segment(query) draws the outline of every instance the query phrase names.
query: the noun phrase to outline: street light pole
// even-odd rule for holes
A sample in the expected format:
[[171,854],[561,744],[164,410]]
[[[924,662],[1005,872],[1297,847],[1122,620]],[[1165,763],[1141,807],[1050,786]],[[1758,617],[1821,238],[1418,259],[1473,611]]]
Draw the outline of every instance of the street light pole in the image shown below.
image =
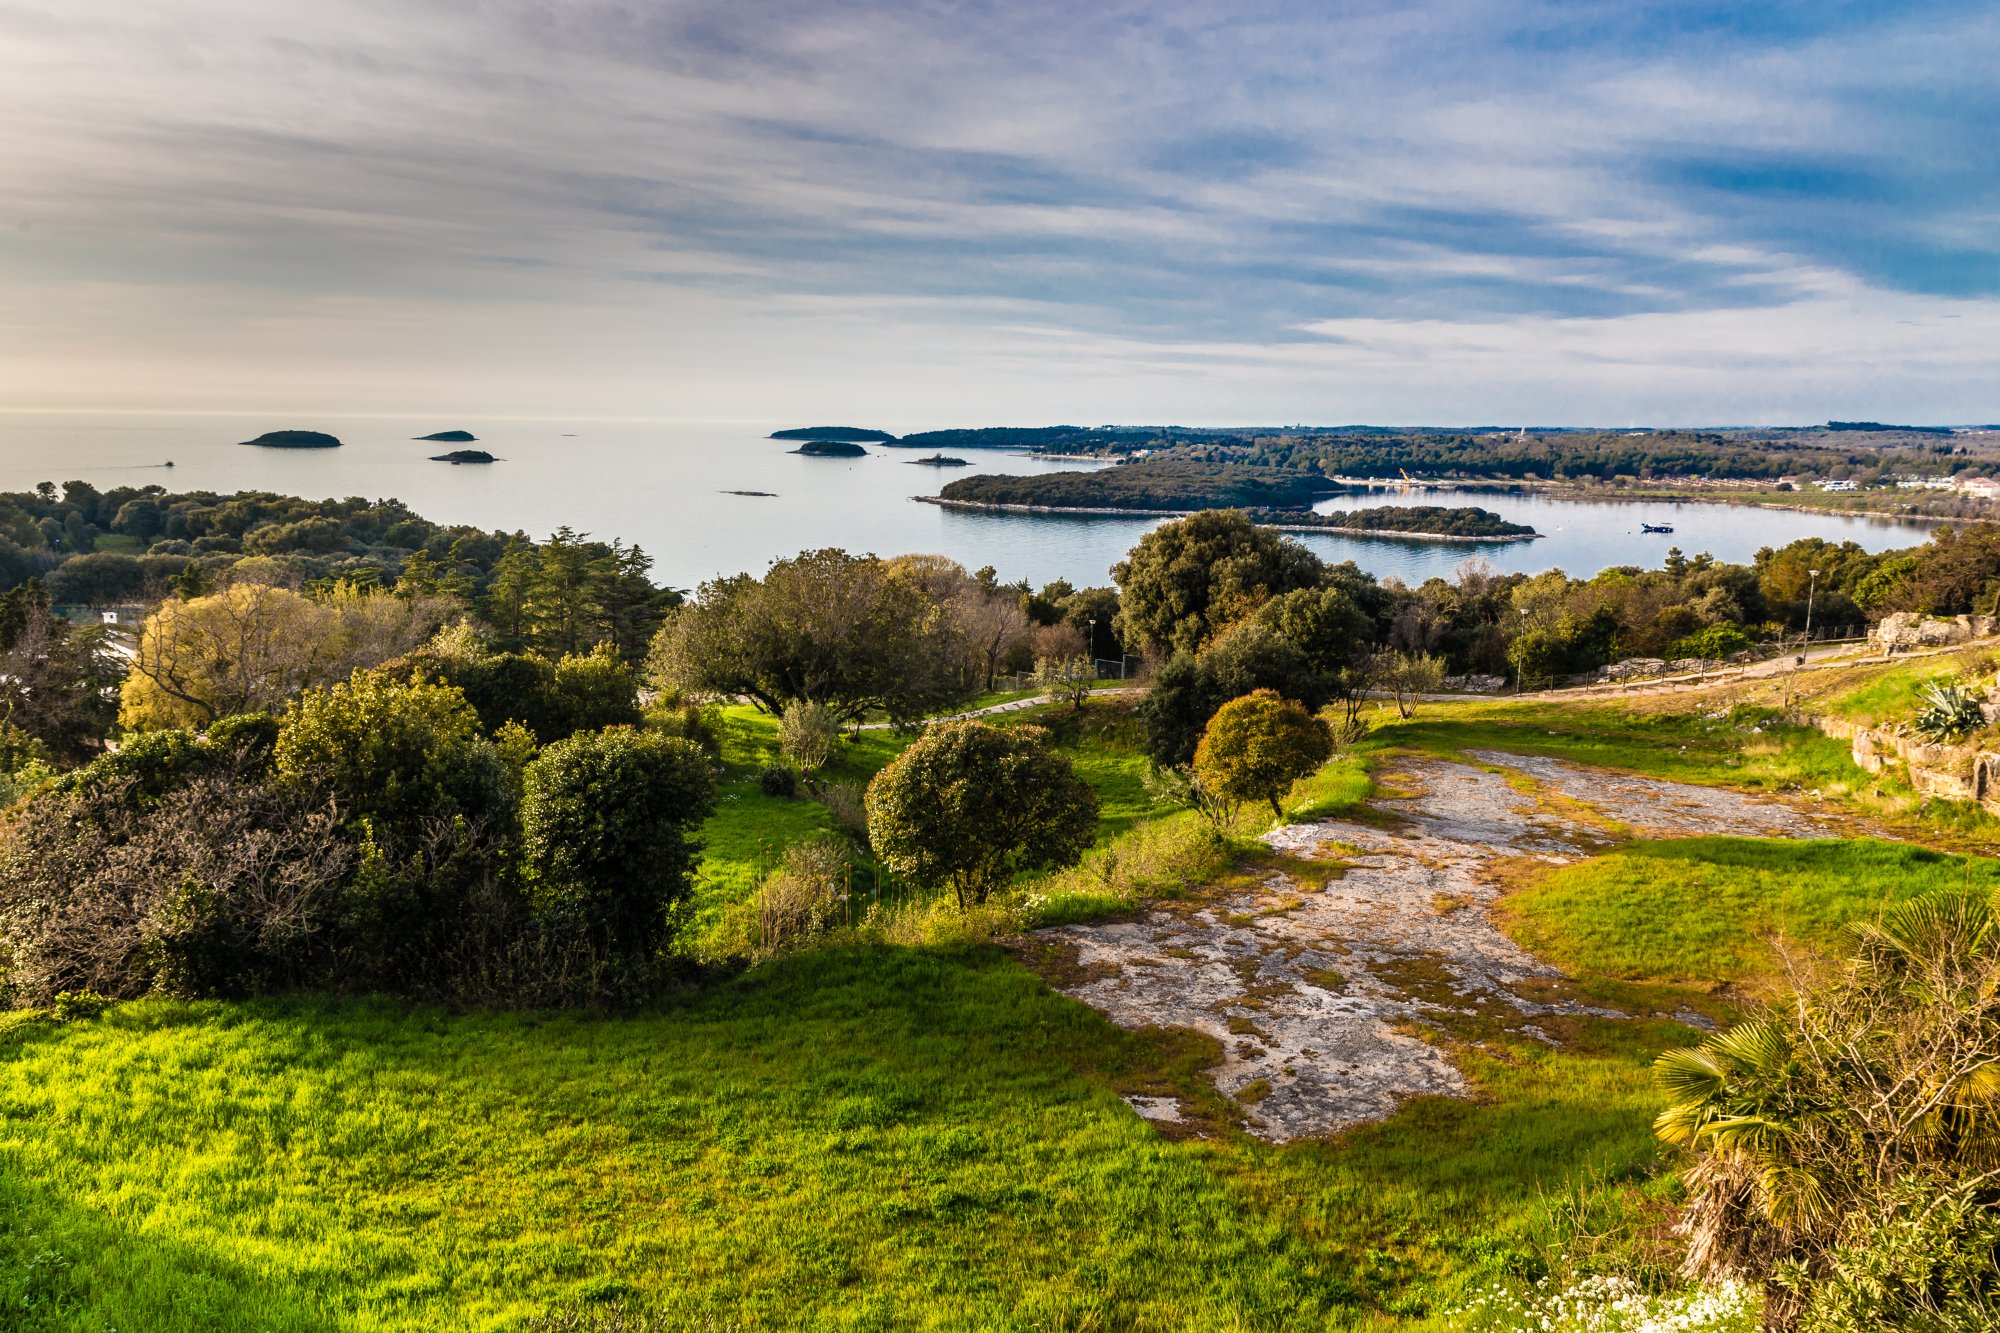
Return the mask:
[[1814,595],[1816,591],[1816,580],[1821,571],[1813,569],[1810,571],[1808,613],[1805,627],[1805,631],[1809,639],[1811,631],[1811,625]]
[[1095,677],[1095,618],[1090,618],[1088,622],[1089,626],[1089,655],[1091,659],[1091,670],[1093,678]]

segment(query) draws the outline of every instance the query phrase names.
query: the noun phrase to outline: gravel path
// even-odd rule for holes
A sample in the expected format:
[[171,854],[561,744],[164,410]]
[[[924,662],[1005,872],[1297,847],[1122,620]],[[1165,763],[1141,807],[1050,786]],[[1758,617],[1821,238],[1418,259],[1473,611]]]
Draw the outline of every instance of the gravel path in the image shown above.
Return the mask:
[[[1502,772],[1426,758],[1380,778],[1394,792],[1375,804],[1409,822],[1398,832],[1334,820],[1280,827],[1263,836],[1272,849],[1300,859],[1338,859],[1350,868],[1319,891],[1282,872],[1224,901],[1155,904],[1133,921],[1053,928],[1029,938],[1073,955],[1069,993],[1127,1027],[1189,1027],[1219,1039],[1226,1054],[1213,1073],[1216,1089],[1244,1104],[1252,1133],[1276,1142],[1326,1135],[1389,1114],[1408,1095],[1467,1095],[1465,1078],[1431,1037],[1440,1016],[1453,1013],[1556,1045],[1562,1018],[1636,1016],[1583,1003],[1558,972],[1499,933],[1486,912],[1498,892],[1481,881],[1490,858],[1531,855],[1562,863],[1635,833],[1675,836],[1703,833],[1807,838],[1830,836],[1818,823],[1781,805],[1722,790],[1577,769],[1553,760],[1481,752],[1476,758]],[[1171,1098],[1133,1097],[1134,1110],[1155,1121],[1178,1122],[1183,1111]],[[1671,1016],[1700,1027],[1708,1020],[1683,1009]]]

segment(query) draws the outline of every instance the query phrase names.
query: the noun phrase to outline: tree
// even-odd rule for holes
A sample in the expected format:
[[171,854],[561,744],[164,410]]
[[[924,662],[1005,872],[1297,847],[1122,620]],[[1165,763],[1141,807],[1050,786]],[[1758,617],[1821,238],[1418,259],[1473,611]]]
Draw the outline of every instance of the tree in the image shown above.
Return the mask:
[[1333,585],[1297,589],[1273,598],[1257,610],[1255,623],[1283,637],[1299,649],[1315,671],[1333,673],[1354,664],[1365,652],[1374,636],[1374,624],[1345,588]]
[[1325,723],[1294,702],[1283,699],[1273,690],[1262,689],[1223,705],[1209,723],[1195,754],[1193,770],[1208,788],[1227,800],[1268,799],[1275,817],[1283,818],[1279,800],[1298,779],[1311,775],[1333,755],[1332,738]]
[[964,591],[958,599],[960,623],[971,647],[983,667],[984,688],[990,692],[1000,663],[1015,645],[1022,642],[1030,630],[1031,622],[1021,607],[1019,597],[985,591],[975,583]]
[[340,584],[315,599],[282,587],[240,580],[219,593],[165,602],[144,623],[122,692],[120,723],[135,730],[177,725],[200,726],[229,714],[276,710],[298,691],[326,685],[410,651],[428,638],[451,608],[442,599],[417,596],[405,600]]
[[1052,749],[1047,732],[1037,727],[1000,728],[971,720],[934,725],[870,782],[865,799],[871,845],[892,870],[927,892],[951,887],[962,910],[981,903],[1020,872],[1074,865],[1093,842],[1099,805],[1095,792],[1074,773],[1069,760]]
[[965,697],[974,682],[967,677],[968,646],[951,602],[939,602],[924,571],[894,569],[878,558],[829,549],[774,563],[762,581],[742,574],[701,585],[694,602],[674,611],[654,641],[647,672],[655,685],[701,697],[745,695],[762,711],[777,715],[800,703],[822,703],[843,723],[878,709],[897,722],[908,722]]
[[1274,689],[1286,697],[1301,700],[1310,708],[1322,707],[1335,693],[1336,679],[1315,671],[1303,652],[1289,640],[1254,622],[1239,626],[1198,658],[1177,652],[1154,677],[1137,711],[1146,731],[1145,751],[1157,764],[1168,767],[1190,763],[1208,722],[1225,702],[1261,688]]
[[1096,676],[1094,662],[1085,655],[1065,658],[1043,658],[1037,662],[1034,677],[1035,685],[1051,703],[1068,703],[1078,709],[1088,697]]
[[1400,717],[1407,719],[1413,717],[1422,696],[1438,689],[1444,680],[1445,668],[1443,660],[1435,656],[1405,653],[1392,651],[1374,655],[1369,674],[1375,688],[1387,691],[1393,696]]
[[1325,567],[1304,545],[1269,528],[1253,525],[1240,510],[1207,510],[1151,530],[1111,572],[1120,589],[1120,607],[1115,621],[1118,638],[1127,645],[1143,644],[1173,651],[1199,653],[1227,626],[1251,614],[1273,597],[1319,584]]
[[694,742],[620,726],[572,736],[547,748],[525,767],[522,816],[523,844],[531,875],[530,895],[538,914],[554,925],[614,953],[636,958],[657,948],[670,934],[670,908],[688,898],[699,847],[694,831],[715,810],[716,794],[706,758]]
[[38,581],[32,579],[0,595],[0,735],[10,745],[25,735],[60,759],[77,763],[89,754],[89,743],[108,732],[116,712],[107,701],[120,676],[116,660],[105,647],[103,631],[96,627],[79,628],[49,613],[49,602]]

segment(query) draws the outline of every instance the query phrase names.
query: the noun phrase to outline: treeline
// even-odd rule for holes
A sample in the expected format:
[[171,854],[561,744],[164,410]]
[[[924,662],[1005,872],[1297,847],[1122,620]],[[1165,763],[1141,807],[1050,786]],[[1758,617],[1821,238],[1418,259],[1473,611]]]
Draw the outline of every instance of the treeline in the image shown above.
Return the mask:
[[1936,435],[1935,443],[1904,438],[1870,447],[1862,430],[1833,431],[1857,438],[1836,443],[1771,432],[1753,438],[1701,431],[1605,432],[1554,432],[1524,437],[1467,432],[1359,430],[1266,436],[1160,427],[1108,427],[1092,429],[1058,426],[934,431],[904,437],[898,444],[1033,449],[1046,453],[1123,456],[1151,450],[1176,463],[1225,463],[1318,472],[1333,476],[1397,479],[1404,474],[1433,479],[1570,480],[1692,476],[1768,480],[1791,474],[1847,475],[1889,472],[1927,474],[1938,472],[1958,448],[1949,432],[1907,432]]
[[0,496],[0,591],[36,577],[54,605],[108,606],[160,600],[175,579],[193,578],[198,586],[246,582],[441,592],[480,614],[503,645],[564,653],[609,640],[628,661],[642,657],[658,618],[679,596],[650,582],[651,559],[637,546],[598,541],[564,528],[542,543],[517,533],[432,524],[397,500],[311,500],[267,493],[170,493],[158,485],[101,492],[84,481]]
[[1074,508],[1195,510],[1210,508],[1249,507],[1273,509],[1302,509],[1333,489],[1315,478],[1242,465],[1148,459],[1091,472],[1064,472],[1027,476],[982,475],[954,480],[942,488],[941,497],[958,502]]
[[1861,447],[1830,448],[1802,443],[1741,440],[1706,432],[1661,431],[1643,434],[1569,433],[1516,438],[1464,435],[1415,435],[1386,438],[1320,437],[1266,437],[1248,445],[1239,461],[1262,466],[1316,469],[1329,475],[1394,479],[1405,473],[1428,478],[1581,479],[1646,478],[1687,475],[1770,480],[1789,474],[1830,473],[1834,467],[1932,472],[1952,446],[1947,442],[1932,448],[1901,448],[1891,454]]

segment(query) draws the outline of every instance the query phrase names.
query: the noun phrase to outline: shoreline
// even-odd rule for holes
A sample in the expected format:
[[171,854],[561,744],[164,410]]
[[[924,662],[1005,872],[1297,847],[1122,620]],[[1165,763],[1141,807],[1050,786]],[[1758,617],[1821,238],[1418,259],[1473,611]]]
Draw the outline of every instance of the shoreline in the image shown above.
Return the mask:
[[[912,496],[912,500],[947,508],[978,512],[1141,517],[1188,517],[1204,510],[1187,510],[1062,507],[988,503],[945,499],[940,496]],[[1282,531],[1434,542],[1463,543],[1513,542],[1540,539],[1547,534],[1531,533],[1474,536],[1430,533],[1406,530],[1334,527],[1329,525],[1260,523],[1255,525]]]

